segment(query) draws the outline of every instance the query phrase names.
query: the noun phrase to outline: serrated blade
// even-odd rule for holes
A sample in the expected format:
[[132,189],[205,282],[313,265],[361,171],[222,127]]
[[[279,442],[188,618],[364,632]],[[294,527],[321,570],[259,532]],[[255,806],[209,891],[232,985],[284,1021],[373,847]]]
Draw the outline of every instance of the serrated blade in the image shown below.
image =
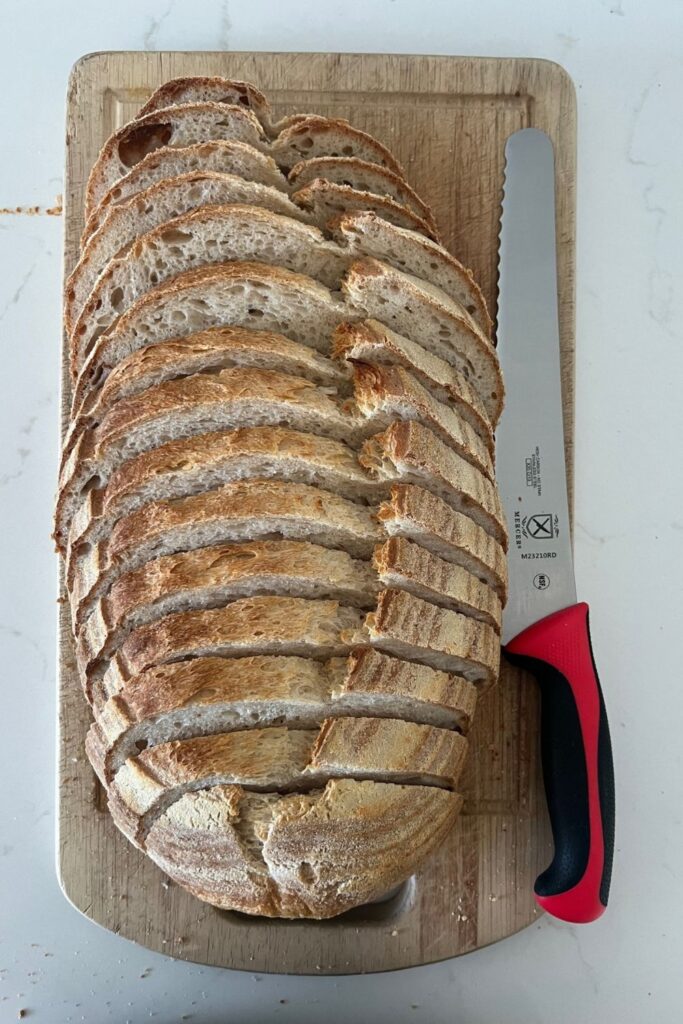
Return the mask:
[[496,474],[510,533],[509,560],[510,594],[504,615],[502,641],[506,643],[531,624],[576,602],[567,489],[563,424],[557,289],[554,153],[549,137],[539,130],[530,128],[514,133],[506,142],[506,163],[499,254],[498,350],[506,387],[506,406],[496,434]]

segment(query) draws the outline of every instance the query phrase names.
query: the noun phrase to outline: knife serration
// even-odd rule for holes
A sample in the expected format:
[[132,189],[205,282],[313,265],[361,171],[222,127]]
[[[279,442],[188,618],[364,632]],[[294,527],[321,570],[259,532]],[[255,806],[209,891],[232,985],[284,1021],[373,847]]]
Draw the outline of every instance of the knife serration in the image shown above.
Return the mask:
[[549,137],[538,129],[526,128],[508,137],[505,152],[506,161],[499,251],[498,350],[506,387],[506,404],[496,436],[496,474],[510,534],[509,562],[510,594],[503,621],[503,644],[507,643],[527,626],[576,602],[565,463],[557,290],[554,153]]

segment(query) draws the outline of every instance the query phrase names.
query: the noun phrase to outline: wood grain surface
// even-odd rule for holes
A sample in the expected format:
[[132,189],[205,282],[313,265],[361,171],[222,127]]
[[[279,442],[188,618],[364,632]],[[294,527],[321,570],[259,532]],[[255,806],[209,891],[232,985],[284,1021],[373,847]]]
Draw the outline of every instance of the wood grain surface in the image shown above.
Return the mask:
[[[539,769],[537,692],[531,680],[505,664],[500,683],[478,706],[465,782],[466,807],[449,839],[414,878],[389,899],[328,922],[271,921],[215,910],[170,883],[156,866],[119,835],[107,812],[104,796],[82,750],[90,716],[77,679],[67,606],[62,600],[60,617],[59,874],[65,895],[80,911],[102,926],[157,951],[188,960],[254,971],[333,974],[390,970],[461,955],[513,934],[531,923],[538,913],[531,890],[535,875],[550,861],[551,845]],[[85,183],[105,137],[134,115],[153,89],[170,78],[185,75],[219,75],[251,81],[267,94],[277,114],[312,111],[346,118],[383,141],[402,162],[411,185],[432,206],[447,247],[474,271],[495,317],[497,251],[505,140],[512,131],[531,125],[547,131],[554,143],[556,155],[560,311],[568,466],[572,466],[575,218],[575,99],[571,82],[560,66],[544,61],[396,55],[187,52],[94,53],[79,60],[72,73],[68,89],[65,202],[65,271],[68,275],[77,257]],[[70,399],[65,347],[62,380],[64,424]]]

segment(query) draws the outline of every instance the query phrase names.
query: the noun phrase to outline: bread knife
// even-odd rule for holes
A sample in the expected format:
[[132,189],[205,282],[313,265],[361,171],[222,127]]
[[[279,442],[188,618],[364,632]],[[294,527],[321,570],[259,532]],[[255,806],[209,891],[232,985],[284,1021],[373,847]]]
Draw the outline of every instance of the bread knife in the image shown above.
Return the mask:
[[565,463],[557,288],[554,153],[549,137],[537,129],[527,127],[507,139],[499,255],[498,349],[506,387],[506,406],[497,431],[497,479],[509,529],[510,597],[503,616],[503,652],[509,660],[533,673],[541,688],[541,751],[545,788],[554,843],[554,859],[534,883],[537,904],[559,919],[577,923],[592,922],[604,912],[608,901],[614,844],[614,779],[609,727],[591,644],[588,604],[576,600]]

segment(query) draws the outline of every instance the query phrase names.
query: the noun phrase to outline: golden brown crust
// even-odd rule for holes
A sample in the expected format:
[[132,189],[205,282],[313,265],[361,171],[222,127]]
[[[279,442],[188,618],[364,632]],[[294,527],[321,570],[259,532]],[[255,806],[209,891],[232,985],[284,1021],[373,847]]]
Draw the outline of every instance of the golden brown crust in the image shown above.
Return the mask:
[[467,733],[476,705],[476,688],[466,680],[423,666],[386,656],[369,648],[325,663],[302,657],[255,656],[233,659],[210,657],[157,666],[125,681],[120,691],[100,706],[86,741],[87,756],[104,784],[108,785],[116,769],[143,746],[278,723],[298,728],[320,726],[324,719],[349,716],[391,718]]
[[432,283],[440,288],[471,315],[487,337],[491,336],[493,324],[482,292],[471,271],[465,267],[444,247],[418,233],[393,225],[371,211],[360,211],[341,215],[327,225],[336,239],[350,248],[353,253],[382,259],[387,250],[400,251],[405,271],[419,277],[425,276],[418,272],[418,267],[426,264],[432,272]]
[[494,589],[504,604],[507,596],[507,562],[504,550],[500,544],[468,516],[455,510],[440,498],[421,487],[410,484],[396,484],[391,489],[390,498],[379,505],[376,515],[385,529],[391,536],[403,536],[417,540],[420,544],[448,561],[463,565]]
[[436,227],[417,214],[409,207],[385,195],[380,195],[354,188],[348,185],[335,183],[319,177],[292,194],[292,201],[303,209],[309,211],[317,222],[326,225],[341,214],[370,210],[395,225],[418,232],[438,242],[439,238]]
[[429,603],[401,590],[389,589],[380,592],[375,611],[367,614],[362,632],[354,636],[356,644],[363,638],[380,649],[401,657],[408,653],[413,659],[463,676],[479,685],[481,689],[488,688],[497,680],[500,661],[500,641],[497,633],[490,625]]
[[440,496],[459,511],[469,514],[477,522],[503,547],[507,549],[507,527],[499,496],[494,484],[456,453],[441,442],[431,430],[419,423],[400,421],[394,423],[382,433],[366,441],[359,456],[359,461],[376,479],[417,483]]
[[250,83],[216,76],[187,76],[176,78],[163,84],[155,90],[137,114],[138,119],[153,111],[163,108],[191,102],[211,102],[243,106],[252,111],[266,129],[270,126],[272,116],[269,103],[263,93]]
[[[301,160],[313,156],[333,156],[352,155],[387,168],[400,177],[405,178],[402,167],[387,148],[367,133],[351,126],[347,121],[314,115],[304,115],[282,129],[273,143],[270,153],[281,167],[289,169]],[[308,141],[312,136],[315,140],[316,154],[311,153],[312,148]],[[347,152],[340,152],[339,137],[343,140],[342,144]]]
[[143,846],[149,829],[164,810],[186,792],[226,784],[264,791],[318,786],[330,778],[373,778],[390,782],[433,785],[452,790],[463,768],[468,742],[460,733],[391,719],[338,718],[324,722],[320,730],[298,730],[279,727],[244,730],[158,744],[127,760],[116,774],[108,790],[110,812],[120,829],[135,843]]
[[351,306],[363,311],[365,317],[375,318],[440,355],[467,375],[479,392],[493,426],[497,425],[504,403],[504,388],[498,357],[490,340],[466,312],[440,289],[373,258],[364,258],[353,262],[342,283],[342,291]]
[[484,406],[478,394],[463,375],[439,357],[429,352],[420,345],[395,333],[378,321],[370,319],[360,322],[346,322],[338,326],[332,340],[332,353],[335,358],[377,366],[387,364],[405,367],[440,400],[449,405],[454,404],[457,411],[473,428],[482,439],[491,456],[494,449],[494,435]]
[[[283,797],[250,795],[236,787],[218,787],[183,797],[154,825],[147,841],[147,852],[166,873],[201,899],[216,905],[252,914],[283,917],[329,918],[377,897],[402,882],[443,839],[452,826],[463,800],[456,794],[442,789],[334,779],[321,792]],[[243,836],[257,833],[258,842],[247,848]]]
[[386,195],[402,205],[411,208],[427,225],[430,231],[436,236],[438,231],[432,212],[405,180],[387,168],[353,157],[318,157],[302,161],[295,165],[289,173],[288,180],[291,186],[299,189],[317,179],[346,185],[363,191],[380,195]]
[[382,583],[387,587],[401,588],[422,599],[487,623],[500,633],[502,615],[501,602],[494,591],[463,567],[449,563],[413,542],[402,537],[394,537],[375,549],[373,560],[373,565]]
[[111,186],[150,152],[163,146],[181,146],[211,138],[237,139],[256,146],[265,145],[266,138],[262,127],[252,112],[241,106],[205,102],[187,104],[154,110],[123,126],[109,138],[103,147],[91,171],[86,188],[86,218],[90,214]]
[[396,420],[414,420],[427,426],[446,444],[492,481],[494,473],[493,462],[489,450],[470,424],[457,410],[441,402],[428,392],[409,371],[400,366],[376,366],[360,363],[354,367],[354,403],[367,419],[386,417]]
[[[148,344],[162,342],[168,338],[147,339],[140,327],[158,319],[158,314],[166,308],[172,299],[191,305],[204,301],[213,286],[221,290],[234,289],[249,281],[264,282],[292,293],[303,304],[304,300],[311,312],[309,319],[319,321],[319,330],[324,330],[328,323],[330,336],[338,323],[347,318],[347,308],[335,299],[328,289],[309,278],[281,268],[256,263],[240,262],[205,266],[195,270],[190,270],[146,293],[119,319],[113,329],[99,339],[80,370],[74,391],[73,408],[78,409],[93,384],[97,385],[125,357]],[[291,338],[327,353],[328,347],[310,336],[309,330],[299,324],[292,313]],[[263,317],[268,296],[263,294],[260,314],[252,313],[242,321],[230,325],[254,329],[269,328]],[[188,324],[187,335],[208,327],[221,326],[208,311],[203,322],[199,323],[201,310],[195,309],[192,322]],[[177,328],[173,336],[179,337]]]

